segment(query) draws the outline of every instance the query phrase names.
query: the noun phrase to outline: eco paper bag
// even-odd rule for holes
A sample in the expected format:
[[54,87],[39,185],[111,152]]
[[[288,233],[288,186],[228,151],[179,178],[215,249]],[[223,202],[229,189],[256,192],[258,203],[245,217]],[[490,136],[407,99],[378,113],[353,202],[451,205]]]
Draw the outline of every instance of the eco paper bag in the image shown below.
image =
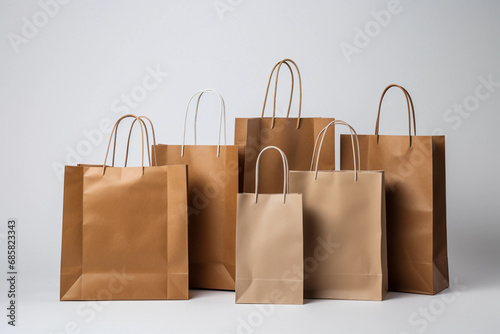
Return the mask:
[[[298,194],[288,193],[288,165],[285,153],[276,147],[271,146],[263,149],[257,158],[255,193],[238,194],[236,254],[237,259],[236,274],[236,303],[303,304],[303,257],[302,196]],[[281,194],[259,194],[259,165],[262,154],[269,149],[275,149],[279,151],[283,164],[283,189]]]
[[[165,299],[188,299],[187,203],[186,165],[144,167],[144,157],[141,167],[117,167],[105,165],[113,135],[116,134],[119,123],[125,118],[136,117],[132,115],[125,115],[117,121],[112,131],[104,164],[95,166],[87,165],[65,167],[60,295],[61,300],[142,300]],[[142,142],[144,152],[144,121],[139,122],[143,136]]]
[[[274,145],[283,150],[287,157],[292,170],[308,170],[312,152],[315,140],[321,130],[335,118],[301,118],[302,91],[301,78],[298,66],[290,59],[284,59],[276,64],[271,71],[266,91],[262,113],[260,118],[235,118],[235,143],[238,147],[239,163],[241,167],[239,192],[252,192],[255,187],[255,169],[257,156],[264,147]],[[275,117],[276,111],[276,99],[278,78],[280,69],[283,64],[288,67],[292,76],[292,83],[290,101],[286,117]],[[262,162],[266,172],[262,177],[260,189],[261,193],[278,193],[281,187],[280,183],[279,166],[281,162],[278,157],[273,157]],[[293,94],[294,76],[290,63],[294,66],[297,72],[300,94],[298,116],[295,120],[289,117]],[[332,131],[325,139],[324,149],[328,156],[320,163],[320,169],[326,169],[333,165],[335,157],[334,150],[334,135]],[[264,117],[265,107],[272,77],[277,67],[274,96],[273,113],[272,117]]]
[[[378,169],[385,170],[387,209],[388,264],[389,276],[389,290],[428,294],[435,294],[449,286],[446,227],[445,144],[445,136],[416,136],[415,114],[411,97],[403,87],[396,85],[390,85],[384,91],[381,97],[375,129],[375,135],[358,135],[361,159],[361,169]],[[381,106],[384,95],[392,87],[399,87],[405,95],[407,102],[409,122],[409,136],[379,135],[379,123]],[[350,151],[351,139],[344,135],[341,139],[341,169],[353,168],[353,157]],[[411,123],[412,119],[414,134],[411,133]]]
[[[183,141],[182,145],[157,145],[153,148],[157,153],[159,165],[188,164],[188,191],[190,287],[195,288],[234,290],[235,270],[235,235],[236,213],[236,197],[238,190],[238,154],[236,145],[220,145],[222,129],[225,137],[225,104],[221,95],[211,88],[194,93],[190,99],[186,110]],[[196,123],[200,99],[204,93],[215,94],[220,101],[219,140],[217,145],[196,145]],[[195,119],[195,145],[185,145],[186,125],[190,102],[197,96]]]
[[[341,124],[350,128],[351,139],[357,135],[350,125],[342,121],[333,121],[319,133],[316,143],[320,142],[314,171],[312,160],[310,171],[290,171],[290,192],[302,193],[304,216],[304,263],[305,275],[304,282],[305,298],[322,298],[368,300],[382,300],[387,292],[387,264],[384,171],[359,171],[359,155],[352,171],[318,170],[318,164],[326,132],[332,125]],[[355,138],[352,142],[352,151],[355,152]]]

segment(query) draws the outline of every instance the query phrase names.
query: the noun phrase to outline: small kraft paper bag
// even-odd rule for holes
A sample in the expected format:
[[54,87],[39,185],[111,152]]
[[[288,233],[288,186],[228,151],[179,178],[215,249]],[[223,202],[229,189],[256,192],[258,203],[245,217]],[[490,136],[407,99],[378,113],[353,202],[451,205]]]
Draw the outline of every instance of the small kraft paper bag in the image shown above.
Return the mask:
[[[248,193],[238,194],[236,254],[236,303],[303,304],[303,242],[302,195],[288,192],[288,165],[286,156],[279,148],[271,146],[263,149],[257,157],[255,193]],[[280,153],[283,164],[283,183],[282,194],[259,194],[259,165],[262,154],[269,149],[276,149]]]
[[[383,92],[380,100],[374,135],[358,135],[361,159],[361,169],[376,169],[385,170],[387,213],[388,261],[389,283],[389,290],[395,291],[428,294],[435,294],[449,286],[446,225],[445,136],[416,136],[415,113],[411,97],[403,87],[394,84],[387,87]],[[379,124],[382,101],[386,93],[392,86],[402,89],[407,102],[409,122],[409,135],[379,135]],[[350,151],[351,139],[343,134],[341,138],[341,169],[353,168],[353,157]]]
[[[238,190],[238,156],[237,147],[233,145],[221,145],[221,134],[226,140],[225,131],[225,105],[224,100],[218,92],[212,89],[206,89],[194,93],[189,100],[186,110],[184,125],[184,133],[182,145],[166,145],[160,144],[153,147],[157,154],[159,165],[186,164],[188,168],[189,255],[190,273],[190,288],[196,288],[230,290],[235,290],[235,236],[236,214],[236,197]],[[196,124],[200,99],[206,93],[214,95],[220,100],[219,136],[217,145],[196,145]],[[194,145],[185,145],[186,129],[189,107],[193,98],[197,98],[194,119]]]
[[112,137],[117,134],[118,126],[124,118],[138,118],[133,115],[126,115],[117,120],[111,134],[104,165],[65,166],[60,292],[60,300],[135,300],[188,299],[187,198],[187,173],[185,165],[165,166],[154,166],[154,155],[148,153],[150,166],[144,166],[144,135],[148,135],[146,125],[142,119],[138,122],[141,129],[143,149],[142,165],[138,167],[118,167],[106,165]]
[[[318,117],[306,118],[301,117],[302,93],[302,85],[300,72],[295,62],[290,59],[285,59],[274,65],[269,78],[263,105],[261,117],[251,118],[235,118],[235,143],[238,147],[239,164],[242,168],[239,181],[239,191],[249,193],[255,189],[255,170],[257,154],[266,146],[276,146],[283,150],[287,157],[291,170],[309,170],[309,163],[316,138],[321,130],[335,118],[322,118]],[[291,78],[291,85],[290,100],[286,117],[276,117],[276,100],[279,72],[283,64],[290,70]],[[260,193],[279,193],[281,187],[279,170],[281,162],[278,156],[274,156],[262,162],[262,166],[267,172],[262,177],[260,189]],[[334,144],[334,135],[332,130],[325,138],[324,149],[328,156],[320,162],[320,169],[330,168],[335,163]],[[297,118],[289,118],[294,88],[294,75],[291,64],[296,70],[299,82],[299,102]],[[273,109],[273,117],[264,117],[264,113],[271,82],[275,69],[276,74]]]
[[325,135],[328,129],[337,124],[347,126],[351,132],[352,146],[352,153],[355,154],[357,143],[355,130],[344,121],[333,121],[321,131],[316,143],[320,142],[316,158],[316,166],[313,171],[314,157],[311,162],[310,171],[290,171],[290,191],[302,193],[304,216],[304,265],[305,273],[304,282],[305,298],[319,298],[369,300],[382,300],[387,293],[388,285],[386,239],[384,172],[359,170],[359,154],[355,161],[353,170],[338,171],[334,170],[318,170],[318,165]]

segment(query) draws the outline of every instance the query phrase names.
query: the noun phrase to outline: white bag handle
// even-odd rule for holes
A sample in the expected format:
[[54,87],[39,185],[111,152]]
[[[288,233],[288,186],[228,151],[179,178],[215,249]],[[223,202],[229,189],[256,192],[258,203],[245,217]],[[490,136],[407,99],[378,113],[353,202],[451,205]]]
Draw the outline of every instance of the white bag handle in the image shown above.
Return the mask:
[[208,89],[198,91],[193,94],[190,98],[186,109],[184,125],[184,130],[182,146],[181,152],[181,156],[184,156],[185,137],[186,133],[187,118],[190,104],[193,98],[198,95],[198,97],[195,111],[194,124],[194,144],[196,145],[197,140],[196,139],[196,128],[198,111],[199,103],[201,98],[204,93],[208,93],[213,94],[219,97],[220,103],[220,112],[219,129],[219,133],[217,149],[217,157],[221,156],[220,155],[220,143],[222,126],[222,122],[224,122],[224,145],[226,145],[226,125],[225,104],[224,100],[220,94],[216,90],[208,88]]
[[[318,150],[316,161],[315,175],[314,179],[317,180],[318,171],[318,167],[320,154],[326,132],[330,126],[338,124],[343,125],[349,128],[351,137],[353,154],[354,166],[354,180],[357,181],[358,177],[357,173],[360,171],[360,158],[359,143],[356,131],[349,124],[344,121],[340,120],[335,120],[331,122],[320,131],[316,140],[313,152],[310,169],[312,171],[314,163],[314,157],[316,153],[316,149],[318,142],[321,136],[321,141]],[[356,142],[357,154],[357,160],[356,157],[356,153],[355,144]]]
[[256,163],[255,182],[255,203],[257,203],[258,196],[259,174],[259,164],[261,156],[266,150],[270,149],[274,149],[278,150],[281,155],[283,163],[284,174],[283,185],[283,203],[287,202],[286,201],[286,193],[290,191],[288,186],[289,182],[289,172],[288,161],[286,156],[282,150],[275,146],[268,146],[261,150],[258,156]]

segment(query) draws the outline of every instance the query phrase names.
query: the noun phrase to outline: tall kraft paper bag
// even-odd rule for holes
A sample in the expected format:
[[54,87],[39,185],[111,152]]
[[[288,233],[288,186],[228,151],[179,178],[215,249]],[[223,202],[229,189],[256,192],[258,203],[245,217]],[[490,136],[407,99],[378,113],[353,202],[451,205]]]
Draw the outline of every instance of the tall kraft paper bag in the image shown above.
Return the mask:
[[[271,72],[266,91],[261,117],[251,118],[235,118],[235,143],[238,147],[239,163],[242,169],[240,173],[239,186],[239,192],[253,192],[255,185],[255,168],[257,155],[266,146],[276,146],[283,150],[287,157],[291,170],[308,170],[315,139],[321,130],[335,118],[322,118],[318,117],[308,118],[301,117],[302,94],[302,80],[298,67],[295,62],[290,59],[285,59],[275,64]],[[276,101],[279,72],[283,64],[290,70],[292,81],[290,100],[286,117],[276,117]],[[280,182],[279,167],[281,163],[279,157],[275,156],[262,162],[264,167],[268,172],[262,176],[260,193],[278,193],[281,187]],[[325,137],[324,149],[327,156],[320,164],[320,168],[325,169],[334,165],[335,154],[334,135],[333,131]],[[294,86],[294,75],[291,64],[296,70],[299,82],[299,109],[297,118],[289,118]],[[264,113],[271,81],[276,69],[276,74],[273,109],[273,117],[264,117]]]
[[[133,300],[188,299],[187,198],[186,165],[144,167],[144,160],[141,167],[118,167],[102,165],[65,166],[60,293],[61,300]],[[119,123],[125,118],[137,118],[132,115],[126,115],[117,120],[111,135],[105,160],[107,158],[112,137],[116,134]],[[144,148],[144,121],[140,120]]]
[[353,155],[357,148],[356,133],[352,127],[343,121],[335,120],[325,127],[318,137],[319,144],[315,170],[311,160],[311,171],[290,171],[290,191],[302,193],[304,210],[304,242],[305,270],[304,289],[305,298],[320,298],[366,300],[382,300],[387,292],[388,284],[386,240],[386,225],[384,175],[384,171],[359,171],[359,154],[354,163],[353,171],[318,170],[317,166],[320,159],[325,134],[329,128],[337,124],[348,126],[351,132],[352,148]]
[[[263,149],[257,159],[255,193],[248,193],[238,194],[237,229],[237,242],[236,254],[237,258],[236,275],[236,303],[303,304],[303,238],[302,195],[288,192],[288,165],[285,153],[276,147],[271,146]],[[282,193],[276,194],[259,194],[259,166],[262,154],[269,149],[276,149],[280,154],[283,164]],[[263,168],[263,173],[269,172]]]
[[[236,214],[236,197],[238,190],[238,154],[236,145],[220,145],[222,133],[225,141],[225,104],[221,95],[213,89],[206,89],[193,94],[188,103],[185,116],[183,145],[167,145],[159,144],[154,147],[158,157],[158,165],[188,164],[188,194],[190,287],[195,288],[230,290],[235,290],[235,236]],[[203,94],[213,94],[220,100],[219,141],[217,145],[196,145],[196,123],[199,103]],[[190,102],[197,97],[194,121],[195,145],[185,145],[186,125]]]
[[[446,225],[445,144],[445,136],[416,136],[415,114],[411,97],[403,87],[396,85],[390,85],[384,91],[380,100],[374,135],[358,135],[362,170],[380,169],[385,171],[387,210],[387,222],[389,290],[396,291],[429,294],[435,294],[449,286]],[[402,89],[407,102],[409,122],[409,136],[379,135],[379,124],[382,101],[385,94],[392,86]],[[353,157],[350,151],[351,139],[344,135],[341,139],[341,169],[348,169],[353,167]],[[413,134],[411,133],[413,120]]]

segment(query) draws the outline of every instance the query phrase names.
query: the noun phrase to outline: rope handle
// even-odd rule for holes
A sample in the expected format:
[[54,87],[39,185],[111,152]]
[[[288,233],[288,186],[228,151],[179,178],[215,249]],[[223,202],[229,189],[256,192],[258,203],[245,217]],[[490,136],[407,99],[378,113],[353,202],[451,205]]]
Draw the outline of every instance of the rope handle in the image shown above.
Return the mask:
[[223,98],[216,90],[208,88],[208,89],[201,90],[196,92],[190,97],[186,110],[185,114],[184,127],[183,139],[181,151],[181,156],[184,156],[184,152],[186,132],[187,118],[190,104],[194,97],[198,96],[195,113],[194,124],[194,140],[196,146],[196,128],[198,111],[199,103],[201,98],[204,93],[208,93],[213,94],[219,97],[220,103],[220,108],[219,131],[218,141],[217,148],[217,157],[221,156],[220,155],[220,146],[222,127],[222,122],[224,122],[224,145],[226,145],[226,124],[225,103]]
[[412,99],[410,95],[407,90],[403,87],[399,85],[395,84],[391,84],[385,88],[381,96],[379,104],[377,117],[375,129],[375,134],[377,137],[377,145],[379,141],[379,125],[381,110],[382,102],[384,97],[386,93],[390,88],[395,87],[400,88],[403,92],[405,96],[407,104],[408,111],[409,133],[409,139],[410,147],[412,147],[412,132],[411,134],[412,126],[412,119],[413,121],[413,132],[416,137],[416,120],[414,107]]
[[266,150],[273,149],[277,150],[281,155],[283,163],[284,176],[283,183],[283,203],[287,202],[286,201],[286,197],[287,191],[289,194],[289,169],[288,162],[287,158],[285,154],[282,150],[275,146],[268,146],[262,149],[257,158],[256,164],[255,181],[255,203],[257,203],[258,197],[259,174],[259,169],[260,159],[262,155]]
[[[106,167],[106,162],[109,154],[111,143],[113,136],[116,138],[119,124],[121,123],[121,121],[127,118],[134,118],[134,121],[135,120],[139,119],[135,115],[131,114],[127,114],[119,118],[114,125],[110,135],[103,165],[102,175],[106,174],[105,173]],[[139,122],[141,130],[142,148],[141,160],[142,174],[144,174],[144,135],[143,122]],[[113,147],[113,156],[114,157],[116,148],[116,140],[115,138],[115,143]],[[114,168],[114,158],[113,158],[113,162],[112,165]]]
[[[155,150],[156,143],[156,139],[154,127],[152,121],[148,117],[144,116],[138,116],[131,124],[128,136],[126,154],[124,167],[128,167],[127,166],[131,136],[134,125],[136,121],[141,121],[146,133],[146,145],[147,147],[148,159],[150,166],[158,166],[157,160],[156,149]],[[153,160],[150,152],[149,133],[144,119],[149,122],[152,134],[153,142],[152,150],[153,156]],[[114,145],[116,146],[116,137],[115,135]],[[114,153],[113,155],[113,162],[114,160]]]
[[[318,141],[321,139],[316,158],[315,171],[314,178],[316,181],[318,174],[318,169],[320,154],[324,139],[327,131],[329,127],[336,125],[343,125],[349,128],[350,132],[351,140],[352,144],[354,167],[354,181],[358,181],[358,173],[360,170],[360,156],[359,143],[358,139],[357,134],[353,127],[346,122],[341,120],[335,120],[331,122],[320,131],[316,139],[315,144],[313,149],[313,153],[310,168],[312,172],[314,164],[314,158],[316,154],[316,149],[318,145]],[[357,150],[357,160],[356,157],[356,148]]]
[[263,106],[262,111],[261,118],[263,118],[271,81],[274,72],[277,68],[276,74],[274,94],[272,124],[271,128],[274,128],[275,122],[276,103],[277,91],[278,80],[279,74],[282,64],[286,65],[290,71],[291,77],[291,88],[289,104],[287,114],[288,119],[290,111],[293,96],[294,82],[294,74],[292,68],[289,63],[293,64],[296,70],[299,81],[299,107],[297,123],[297,129],[299,128],[300,124],[301,109],[302,99],[302,85],[300,72],[298,67],[296,63],[292,60],[287,58],[275,64],[270,74],[267,87]]

